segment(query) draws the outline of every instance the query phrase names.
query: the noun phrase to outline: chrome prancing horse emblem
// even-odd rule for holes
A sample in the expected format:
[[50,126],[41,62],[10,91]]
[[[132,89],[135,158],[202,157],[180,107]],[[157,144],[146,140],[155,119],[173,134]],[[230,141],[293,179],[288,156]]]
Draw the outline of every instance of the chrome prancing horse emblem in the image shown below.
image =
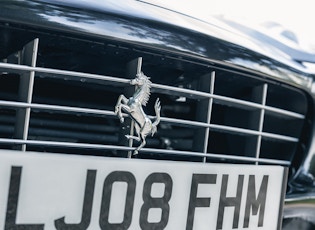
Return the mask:
[[[129,99],[122,95],[119,96],[117,103],[115,107],[115,113],[119,118],[121,123],[125,122],[122,113],[122,111],[127,113],[130,118],[134,121],[134,126],[137,136],[129,135],[125,135],[127,139],[137,140],[142,143],[134,150],[133,154],[136,155],[141,148],[145,146],[146,142],[146,136],[150,134],[153,136],[156,131],[157,133],[157,126],[160,121],[160,114],[161,108],[159,98],[157,98],[154,106],[156,117],[154,121],[151,121],[149,117],[144,113],[142,106],[146,106],[150,96],[150,90],[152,82],[150,80],[143,72],[139,72],[136,76],[136,78],[130,81],[130,85],[135,85],[136,87],[135,93]],[[133,129],[133,127],[130,128]]]

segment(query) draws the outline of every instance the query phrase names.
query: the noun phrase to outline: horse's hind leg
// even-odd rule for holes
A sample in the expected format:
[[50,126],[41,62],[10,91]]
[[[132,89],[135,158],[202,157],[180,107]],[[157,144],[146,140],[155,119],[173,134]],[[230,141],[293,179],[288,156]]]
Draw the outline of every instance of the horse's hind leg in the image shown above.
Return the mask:
[[117,103],[115,107],[115,114],[117,114],[119,118],[121,123],[125,122],[124,121],[124,118],[123,118],[121,109],[124,104],[125,106],[128,102],[128,100],[124,95],[120,95],[117,101]]
[[126,135],[124,136],[128,139],[132,139],[137,141],[141,141],[141,138],[136,136]]

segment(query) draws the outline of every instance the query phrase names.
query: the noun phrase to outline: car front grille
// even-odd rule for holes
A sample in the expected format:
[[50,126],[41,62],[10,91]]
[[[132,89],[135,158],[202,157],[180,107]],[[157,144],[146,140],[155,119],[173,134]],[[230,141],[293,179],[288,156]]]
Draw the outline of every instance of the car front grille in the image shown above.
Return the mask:
[[129,84],[129,79],[135,77],[127,74],[131,62],[142,56],[142,70],[153,81],[151,98],[145,109],[146,114],[154,115],[154,103],[158,97],[162,103],[161,120],[156,134],[152,137],[147,137],[147,145],[139,152],[138,158],[196,161],[207,162],[252,163],[290,165],[295,154],[299,153],[303,144],[300,139],[307,113],[307,99],[304,93],[292,87],[251,74],[204,61],[196,60],[190,57],[185,58],[174,54],[129,45],[110,42],[95,43],[88,41],[42,35],[41,38],[28,43],[22,50],[5,57],[0,64],[0,148],[5,149],[119,157],[128,157],[137,144],[136,140],[131,147],[124,136],[129,130],[130,126],[121,124],[113,111],[119,95],[131,96],[134,89]]

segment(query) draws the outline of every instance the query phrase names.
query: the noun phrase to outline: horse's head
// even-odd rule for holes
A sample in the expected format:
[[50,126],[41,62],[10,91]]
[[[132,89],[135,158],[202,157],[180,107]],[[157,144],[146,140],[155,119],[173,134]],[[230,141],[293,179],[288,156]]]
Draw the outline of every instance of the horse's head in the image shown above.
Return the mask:
[[135,79],[131,80],[130,83],[131,85],[135,85],[136,91],[133,97],[137,97],[140,103],[145,107],[149,99],[150,94],[150,90],[152,82],[151,82],[149,77],[148,77],[142,72],[141,72],[137,74]]
[[149,77],[148,77],[142,72],[141,72],[137,74],[135,79],[132,79],[130,82],[131,85],[136,85],[141,86],[147,83],[149,79]]

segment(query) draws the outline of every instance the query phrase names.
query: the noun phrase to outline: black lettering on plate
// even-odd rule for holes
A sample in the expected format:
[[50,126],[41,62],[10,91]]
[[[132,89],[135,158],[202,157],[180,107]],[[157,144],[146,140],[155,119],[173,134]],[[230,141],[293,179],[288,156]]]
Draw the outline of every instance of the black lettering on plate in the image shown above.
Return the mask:
[[[104,182],[103,192],[102,199],[100,216],[99,223],[102,230],[127,230],[131,224],[133,212],[134,201],[136,184],[136,180],[133,174],[129,172],[125,171],[114,171],[108,175]],[[125,200],[125,205],[123,221],[120,223],[110,223],[109,220],[110,204],[112,191],[112,187],[115,182],[127,182],[127,194]]]
[[[145,179],[142,197],[144,202],[141,208],[140,217],[140,226],[142,230],[150,230],[148,229],[160,230],[164,229],[168,224],[170,208],[169,203],[172,193],[173,183],[172,179],[169,174],[165,173],[152,173]],[[162,197],[152,197],[151,192],[153,183],[164,183],[165,187],[164,193]],[[148,219],[149,214],[149,210],[154,208],[158,208],[162,210],[161,218],[160,222],[149,222]]]
[[193,228],[194,219],[195,211],[196,207],[209,207],[210,205],[211,198],[199,198],[197,197],[198,185],[201,184],[216,184],[216,180],[217,176],[216,174],[193,174],[191,185],[190,197],[189,204],[188,213],[187,217],[186,230],[192,230]]
[[223,224],[223,220],[225,207],[234,207],[234,209],[233,228],[237,228],[239,222],[240,210],[242,194],[243,187],[244,175],[239,175],[238,180],[237,190],[236,197],[227,197],[226,195],[227,191],[227,187],[229,175],[225,174],[224,174],[222,178],[222,182],[221,189],[219,207],[217,222],[217,228],[215,229],[222,229]]
[[268,175],[264,175],[259,191],[259,192],[256,199],[255,177],[254,175],[250,175],[249,178],[248,188],[247,195],[245,210],[244,223],[243,227],[248,229],[249,225],[250,215],[250,210],[252,210],[252,215],[257,215],[259,209],[258,227],[263,227],[265,209],[266,197],[267,193],[268,181],[269,177]]
[[96,174],[96,170],[88,170],[87,173],[85,189],[83,205],[82,211],[81,222],[79,223],[71,224],[65,223],[65,217],[55,220],[55,226],[57,230],[85,230],[89,227],[91,219],[92,208],[93,202]]
[[[18,203],[19,195],[21,180],[22,171],[22,167],[14,166],[12,167],[11,168],[11,173],[9,189],[7,208],[6,213],[5,226],[5,230],[43,230],[44,228],[44,224],[16,224],[16,219],[18,207]],[[28,210],[23,210],[26,211]]]

